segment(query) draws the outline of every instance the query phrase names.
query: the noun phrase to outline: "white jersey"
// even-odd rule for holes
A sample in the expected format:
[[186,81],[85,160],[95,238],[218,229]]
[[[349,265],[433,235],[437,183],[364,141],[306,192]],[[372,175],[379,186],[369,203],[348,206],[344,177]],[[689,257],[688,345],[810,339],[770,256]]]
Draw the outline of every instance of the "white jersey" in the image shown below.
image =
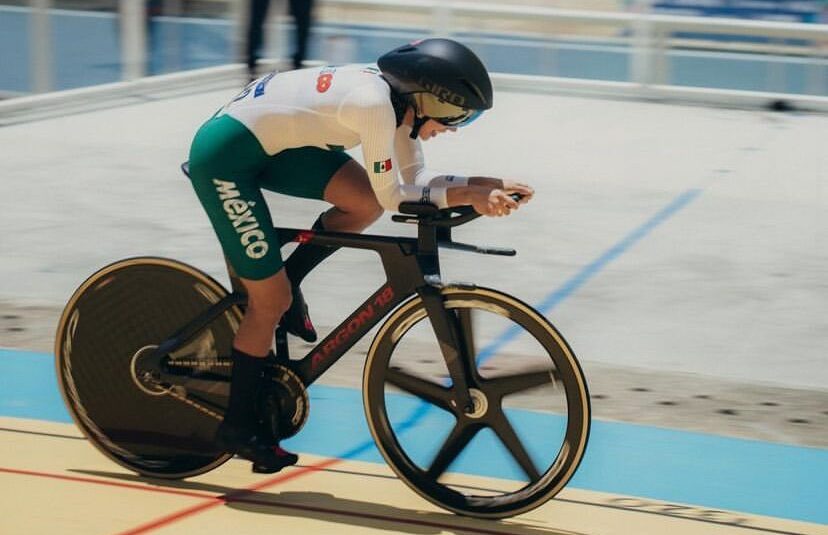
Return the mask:
[[361,144],[365,167],[380,205],[387,210],[396,211],[401,201],[430,202],[441,208],[447,207],[446,187],[466,185],[467,179],[433,172],[426,170],[419,140],[410,138],[411,127],[403,126],[397,128],[394,110],[390,98],[390,87],[379,75],[376,65],[350,65],[299,70],[267,75],[249,84],[238,96],[219,111],[218,115],[226,114],[243,123],[255,136],[270,156],[287,149],[309,146],[330,150],[346,150]]

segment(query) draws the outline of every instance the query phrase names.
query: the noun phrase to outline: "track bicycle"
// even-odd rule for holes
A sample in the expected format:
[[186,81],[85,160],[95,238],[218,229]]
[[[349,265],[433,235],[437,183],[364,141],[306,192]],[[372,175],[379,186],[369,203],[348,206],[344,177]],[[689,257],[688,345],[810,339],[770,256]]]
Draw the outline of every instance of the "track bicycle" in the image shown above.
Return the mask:
[[[529,511],[555,496],[572,478],[584,454],[590,429],[590,403],[585,378],[577,359],[563,337],[543,315],[509,294],[471,284],[446,284],[441,279],[439,252],[441,248],[496,255],[516,255],[513,249],[474,246],[452,241],[451,229],[479,217],[469,206],[439,210],[432,205],[404,203],[392,220],[417,225],[417,238],[276,228],[281,243],[300,242],[373,250],[378,254],[388,280],[303,357],[291,359],[283,327],[275,332],[275,352],[268,357],[265,388],[257,409],[262,423],[283,439],[297,434],[309,416],[310,400],[307,389],[386,316],[370,346],[364,368],[362,391],[365,416],[376,446],[398,477],[426,500],[455,513],[482,518],[505,518]],[[217,448],[213,439],[227,404],[232,363],[228,355],[247,300],[241,284],[228,265],[232,292],[198,269],[172,259],[143,257],[120,260],[95,272],[73,294],[61,316],[55,342],[57,376],[64,400],[76,424],[95,447],[116,463],[145,477],[186,478],[212,470],[233,456]],[[496,466],[500,458],[510,473],[495,473],[505,488],[491,489],[472,484],[459,472]],[[486,463],[465,459],[467,449],[482,448]]]

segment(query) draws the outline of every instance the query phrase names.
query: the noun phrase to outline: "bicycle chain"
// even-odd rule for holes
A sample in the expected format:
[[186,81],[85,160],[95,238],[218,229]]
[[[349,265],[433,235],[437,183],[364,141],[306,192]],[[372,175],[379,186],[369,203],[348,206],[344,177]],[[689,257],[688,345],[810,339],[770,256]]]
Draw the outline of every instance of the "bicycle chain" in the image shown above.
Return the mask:
[[[232,360],[228,359],[208,359],[194,360],[172,359],[166,364],[170,366],[196,368],[207,367],[232,367]],[[215,419],[221,421],[223,420],[223,415],[217,413],[177,392],[175,386],[164,389],[164,391],[175,399],[190,406]],[[289,374],[296,379],[302,389],[304,396],[303,412],[301,418],[301,424],[297,425],[294,433],[300,429],[304,424],[307,418],[307,410],[308,402],[307,395],[304,390],[304,386],[293,373]],[[291,372],[287,368],[283,372]]]
[[187,404],[205,414],[219,421],[223,421],[223,416],[184,396],[175,392],[175,387],[171,387],[165,391],[174,398],[186,404]]
[[175,366],[196,368],[207,367],[232,367],[232,359],[206,359],[194,360],[172,359],[166,364],[169,366]]
[[[196,368],[205,366],[214,367],[232,367],[232,360],[228,359],[211,359],[193,360],[173,359],[167,364],[173,366]],[[172,397],[219,421],[223,420],[223,415],[219,414],[175,391],[176,386],[162,389]]]

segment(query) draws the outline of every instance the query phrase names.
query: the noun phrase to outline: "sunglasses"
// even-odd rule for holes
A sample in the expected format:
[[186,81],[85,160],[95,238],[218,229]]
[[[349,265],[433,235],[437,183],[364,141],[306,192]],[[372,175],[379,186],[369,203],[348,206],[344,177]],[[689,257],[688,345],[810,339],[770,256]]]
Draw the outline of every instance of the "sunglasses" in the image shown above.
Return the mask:
[[434,118],[438,123],[451,127],[461,127],[466,126],[478,118],[484,112],[481,110],[467,110],[464,114],[452,117],[446,117]]
[[418,110],[422,115],[433,119],[441,124],[451,127],[462,127],[467,125],[474,121],[482,114],[482,110],[474,110],[461,107],[444,101],[429,93],[416,93],[414,97]]

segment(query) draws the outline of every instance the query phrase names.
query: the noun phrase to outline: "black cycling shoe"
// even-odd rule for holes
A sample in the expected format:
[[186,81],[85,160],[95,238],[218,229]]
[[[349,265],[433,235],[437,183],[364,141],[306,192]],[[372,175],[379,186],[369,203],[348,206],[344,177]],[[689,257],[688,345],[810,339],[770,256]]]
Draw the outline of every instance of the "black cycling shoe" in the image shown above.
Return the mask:
[[308,313],[308,308],[301,291],[298,286],[292,286],[292,292],[293,298],[290,308],[286,311],[281,320],[281,325],[285,327],[288,332],[301,338],[305,341],[311,343],[317,341],[317,334]]
[[252,472],[257,473],[274,473],[279,471],[284,467],[296,464],[298,460],[298,456],[283,449],[278,445],[269,444],[257,435],[248,431],[238,429],[223,423],[219,427],[216,434],[216,442],[221,448],[229,453],[236,454],[252,462]]

